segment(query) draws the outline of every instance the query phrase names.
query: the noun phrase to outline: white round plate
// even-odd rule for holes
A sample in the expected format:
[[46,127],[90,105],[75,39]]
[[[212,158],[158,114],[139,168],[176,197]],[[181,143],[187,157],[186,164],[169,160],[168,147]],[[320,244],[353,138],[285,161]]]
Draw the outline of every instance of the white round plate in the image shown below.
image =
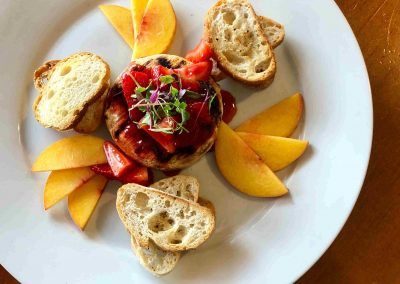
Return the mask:
[[[368,163],[372,137],[372,109],[370,88],[367,73],[359,47],[347,22],[333,1],[307,0],[250,0],[258,13],[272,18],[285,25],[287,35],[284,43],[276,51],[278,70],[274,83],[267,89],[247,88],[230,80],[223,81],[223,86],[237,97],[239,113],[231,124],[234,127],[257,112],[297,91],[303,92],[305,101],[305,115],[295,136],[310,140],[311,146],[297,164],[279,174],[290,190],[290,195],[276,199],[250,198],[234,190],[218,173],[212,152],[185,172],[198,177],[201,183],[201,195],[214,202],[217,213],[217,229],[208,242],[195,251],[185,254],[173,272],[161,278],[155,278],[140,266],[130,248],[129,236],[118,218],[115,208],[115,194],[118,184],[110,184],[101,199],[85,231],[77,229],[70,218],[64,201],[45,213],[42,201],[43,188],[47,174],[34,174],[30,172],[30,165],[41,150],[54,141],[72,133],[63,134],[41,127],[34,119],[31,107],[36,93],[32,85],[32,72],[45,60],[62,58],[78,51],[90,51],[101,55],[111,66],[113,79],[130,61],[131,52],[97,8],[99,1],[90,0],[48,1],[3,0],[0,9],[0,58],[1,65],[0,88],[1,122],[0,143],[0,262],[22,283],[158,283],[288,283],[296,280],[319,258],[332,242],[344,224],[353,207],[362,185]],[[197,43],[201,37],[204,14],[214,1],[208,0],[197,1],[173,0],[178,22],[178,27],[171,53],[183,55]],[[129,0],[113,2],[129,7]],[[96,133],[108,137],[105,128]]]

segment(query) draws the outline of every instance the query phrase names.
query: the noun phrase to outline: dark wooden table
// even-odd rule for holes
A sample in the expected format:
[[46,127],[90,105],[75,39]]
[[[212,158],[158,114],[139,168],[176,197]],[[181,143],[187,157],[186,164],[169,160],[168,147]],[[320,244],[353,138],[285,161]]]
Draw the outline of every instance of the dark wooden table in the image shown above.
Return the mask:
[[[363,189],[351,216],[339,236],[324,255],[298,282],[303,283],[400,283],[400,127],[400,63],[400,34],[400,0],[336,0],[337,3],[350,23],[362,49],[368,69],[372,88],[374,108],[374,140],[370,165]],[[18,283],[4,268],[0,267],[0,284]]]

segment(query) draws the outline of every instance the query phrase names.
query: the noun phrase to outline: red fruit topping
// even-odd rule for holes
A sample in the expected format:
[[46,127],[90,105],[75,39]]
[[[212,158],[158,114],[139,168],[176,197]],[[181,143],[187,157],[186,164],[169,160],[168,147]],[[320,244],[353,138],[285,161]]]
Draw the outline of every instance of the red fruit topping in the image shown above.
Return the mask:
[[211,74],[212,68],[212,62],[210,61],[206,61],[202,62],[188,65],[178,69],[173,70],[184,80],[195,81],[204,81],[208,80]]
[[[139,123],[139,127],[142,129],[150,136],[168,153],[174,153],[176,149],[174,143],[174,135],[163,132],[160,132],[153,130],[150,129],[149,125],[145,124]],[[175,129],[174,120],[169,117],[165,117],[158,125],[158,128],[165,129]]]
[[174,73],[173,72],[172,70],[167,68],[160,65],[157,65],[151,69],[151,78],[154,80],[158,80],[160,76],[170,75]]
[[127,183],[135,183],[147,186],[151,183],[152,179],[152,177],[147,167],[143,167],[141,166],[133,169],[126,173],[120,177],[115,176],[109,164],[98,164],[100,165],[95,165],[90,167],[92,171],[96,173],[104,176],[110,180],[117,180],[124,184]]
[[104,176],[108,178],[109,179],[114,179],[116,178],[109,164],[107,163],[103,164],[100,164],[91,166],[90,169],[96,173]]
[[136,166],[134,162],[124,155],[122,151],[121,151],[115,146],[111,143],[107,141],[103,143],[103,147],[107,158],[108,163],[110,166],[113,172],[116,177],[120,177],[132,169]]
[[198,45],[186,55],[186,59],[194,63],[200,63],[198,62],[208,61],[213,55],[213,51],[207,42],[202,39]]
[[199,92],[201,88],[199,82],[186,79],[182,78],[181,77],[182,87],[184,89],[186,89],[195,92]]
[[130,107],[134,104],[132,96],[135,92],[138,83],[141,87],[146,87],[149,85],[150,81],[150,77],[144,72],[135,71],[131,71],[123,74],[121,79],[122,83],[122,87],[124,96],[129,107]]
[[151,181],[151,176],[149,173],[149,169],[146,167],[138,167],[122,176],[122,177],[118,179],[124,184],[129,183],[135,183],[146,186],[150,185]]

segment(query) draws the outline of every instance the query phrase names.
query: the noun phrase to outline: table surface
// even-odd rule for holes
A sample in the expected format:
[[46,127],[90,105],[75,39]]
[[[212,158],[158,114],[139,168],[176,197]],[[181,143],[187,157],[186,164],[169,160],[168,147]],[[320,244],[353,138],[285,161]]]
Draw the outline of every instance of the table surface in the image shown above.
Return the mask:
[[[374,137],[370,165],[362,192],[348,221],[336,240],[322,257],[298,282],[307,283],[400,283],[400,244],[398,240],[400,229],[400,146],[400,82],[399,78],[400,65],[396,65],[400,58],[400,0],[336,0],[351,26],[360,44],[368,70],[372,89],[374,109]],[[0,266],[0,284],[18,283],[4,268]]]

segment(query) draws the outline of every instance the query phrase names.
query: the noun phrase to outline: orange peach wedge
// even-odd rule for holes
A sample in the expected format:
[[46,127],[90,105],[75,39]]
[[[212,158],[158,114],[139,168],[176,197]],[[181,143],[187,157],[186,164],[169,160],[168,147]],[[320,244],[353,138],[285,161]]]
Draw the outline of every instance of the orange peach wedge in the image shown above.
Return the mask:
[[133,49],[134,45],[134,31],[132,27],[133,26],[131,14],[131,11],[127,8],[115,5],[99,5],[99,8],[103,13],[114,28],[120,35],[129,46]]
[[72,192],[68,197],[68,209],[72,219],[78,227],[83,231],[98,202],[102,194],[107,183],[107,180],[104,176],[97,175],[91,179],[87,182]]
[[84,167],[82,168],[71,169],[52,171],[47,180],[44,191],[44,203],[45,211],[51,207],[96,175],[89,167]]
[[216,160],[219,169],[221,173],[229,183],[240,191],[251,196],[262,197],[276,197],[284,195],[288,192],[285,186],[273,172],[251,148],[231,129],[225,123],[221,123],[218,133],[215,150]]
[[156,54],[165,53],[171,45],[175,33],[176,25],[176,20],[173,8],[169,0],[149,0],[141,24],[139,33],[136,35],[132,59],[143,57]]
[[276,171],[280,170],[286,167],[292,163],[300,157],[305,151],[308,145],[308,141],[299,140],[288,138],[264,135],[254,134],[250,133],[238,132],[237,134],[242,138],[245,143],[252,148],[255,153],[266,163],[271,170]]
[[148,2],[148,0],[131,0],[131,15],[132,23],[131,27],[133,30],[135,35],[138,35],[140,31],[141,25],[143,18]]
[[294,132],[302,116],[304,105],[302,96],[299,92],[263,111],[236,128],[236,131],[254,133],[265,135],[288,137]]
[[103,150],[103,146],[104,140],[97,137],[86,135],[78,135],[66,138],[65,138],[58,141],[47,147],[37,158],[32,167],[32,171],[36,172],[58,170],[83,167],[97,164],[106,163],[106,157]]

